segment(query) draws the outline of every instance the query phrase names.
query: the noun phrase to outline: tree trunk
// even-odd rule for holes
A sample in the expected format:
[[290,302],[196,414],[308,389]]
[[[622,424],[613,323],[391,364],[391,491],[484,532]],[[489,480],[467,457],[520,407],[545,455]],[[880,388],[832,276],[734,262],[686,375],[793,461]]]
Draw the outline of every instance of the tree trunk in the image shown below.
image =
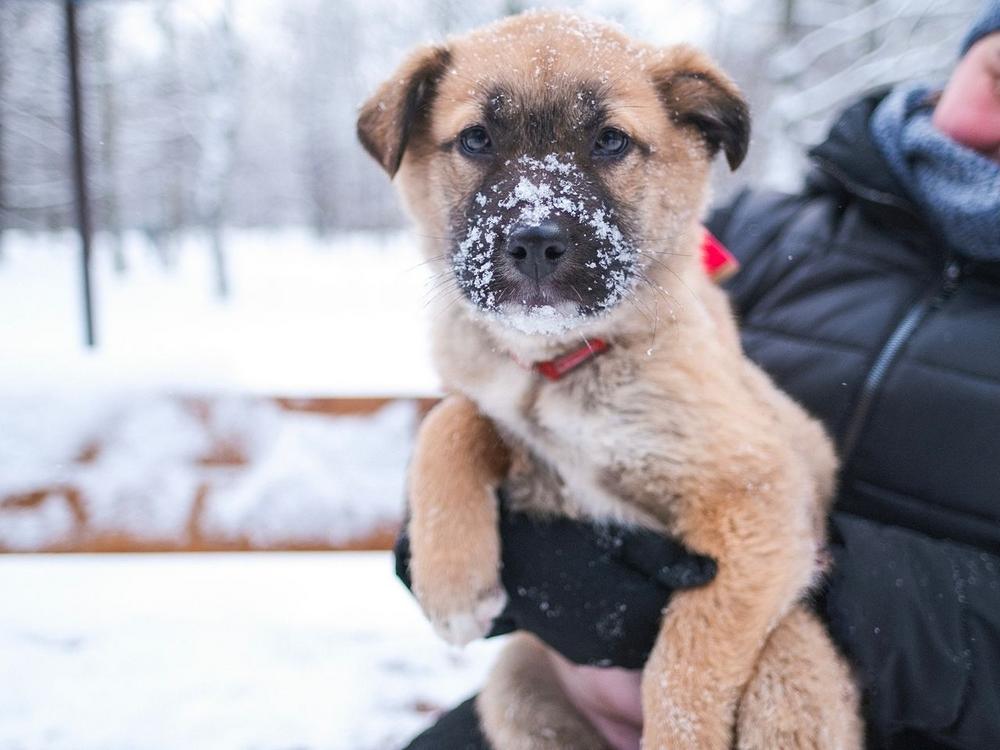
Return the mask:
[[98,74],[100,96],[101,126],[101,162],[103,173],[102,187],[103,223],[110,240],[114,270],[121,275],[126,271],[126,260],[124,255],[120,205],[120,180],[118,166],[118,142],[119,116],[111,57],[111,43],[107,30],[111,18],[104,7],[98,6],[93,9],[100,12],[96,19],[95,30],[95,64]]
[[4,242],[6,233],[7,218],[6,195],[6,163],[4,158],[5,138],[4,108],[7,71],[7,35],[13,24],[10,19],[6,18],[6,8],[0,5],[0,264],[5,260]]
[[238,140],[240,83],[242,59],[232,21],[233,6],[231,0],[226,1],[216,26],[217,40],[215,58],[208,63],[211,71],[211,88],[207,93],[206,108],[210,116],[201,137],[202,161],[199,171],[199,185],[196,192],[198,209],[203,224],[208,228],[217,295],[224,300],[230,293],[224,229],[226,211],[236,159]]
[[177,35],[168,0],[162,0],[157,15],[157,23],[165,43],[163,95],[166,100],[174,102],[173,122],[164,145],[166,159],[170,172],[163,201],[163,227],[170,237],[160,244],[162,258],[168,267],[174,265],[175,259],[176,236],[187,224],[185,198],[187,191],[185,176],[185,142],[186,130],[180,114],[185,109]]
[[783,0],[783,33],[786,38],[790,38],[795,28],[795,20],[796,0]]
[[224,231],[220,221],[216,221],[210,228],[210,245],[212,254],[215,279],[215,290],[218,297],[222,299],[228,298],[230,291],[229,277],[227,259],[225,250]]

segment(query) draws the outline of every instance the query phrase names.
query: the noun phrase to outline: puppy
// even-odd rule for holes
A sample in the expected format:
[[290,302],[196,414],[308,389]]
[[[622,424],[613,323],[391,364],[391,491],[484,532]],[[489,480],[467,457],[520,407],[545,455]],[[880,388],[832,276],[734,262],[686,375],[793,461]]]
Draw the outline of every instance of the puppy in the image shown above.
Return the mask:
[[[749,134],[748,108],[734,84],[703,54],[684,46],[660,49],[632,41],[615,26],[551,11],[521,15],[413,54],[361,109],[358,126],[361,142],[395,180],[424,240],[426,256],[445,289],[433,309],[434,359],[450,396],[424,421],[410,474],[412,572],[416,596],[439,633],[459,644],[483,635],[502,606],[495,491],[502,484],[517,509],[639,525],[666,533],[719,562],[712,584],[674,595],[641,679],[644,749],[857,748],[861,743],[854,684],[820,624],[799,602],[815,578],[835,468],[835,455],[822,429],[743,356],[726,300],[698,261],[710,163],[719,151],[735,169],[745,156]],[[484,729],[496,750],[608,747],[608,740],[579,712],[566,683],[573,671],[530,635],[512,638],[477,702]]]

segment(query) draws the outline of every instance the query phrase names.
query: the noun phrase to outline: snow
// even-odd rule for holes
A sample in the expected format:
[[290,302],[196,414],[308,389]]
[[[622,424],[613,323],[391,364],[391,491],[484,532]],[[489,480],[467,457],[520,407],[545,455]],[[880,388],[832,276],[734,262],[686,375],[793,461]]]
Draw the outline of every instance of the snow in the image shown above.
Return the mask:
[[36,550],[54,547],[73,535],[77,522],[72,509],[63,493],[53,492],[47,495],[40,505],[31,508],[23,507],[5,509],[0,526],[0,547],[9,550]]
[[88,556],[3,556],[0,564],[0,708],[0,748],[46,750],[188,749],[193,750],[394,750],[431,721],[437,710],[453,705],[478,690],[500,642],[481,642],[458,651],[438,640],[410,596],[393,577],[391,559],[386,553],[244,553],[207,555]]
[[201,531],[215,538],[246,538],[258,546],[275,546],[292,539],[338,545],[399,523],[405,494],[405,472],[418,417],[413,402],[396,402],[369,417],[325,418],[307,414],[280,414],[281,425],[264,456],[238,480],[208,496]]
[[[294,545],[342,545],[398,525],[402,514],[405,473],[418,418],[414,401],[394,401],[374,414],[362,416],[331,416],[285,410],[269,400],[233,396],[192,403],[160,395],[115,397],[106,395],[98,399],[0,397],[0,497],[43,491],[46,497],[37,507],[0,507],[0,548],[26,551],[121,535],[137,541],[185,545],[199,539],[266,547]],[[73,488],[82,518],[77,522],[65,488]],[[200,498],[199,513],[194,513],[195,498]]]
[[456,276],[473,302],[500,322],[524,333],[542,335],[564,333],[587,320],[575,304],[529,306],[515,302],[500,302],[489,286],[495,275],[493,260],[498,239],[502,241],[514,227],[533,227],[554,216],[566,216],[591,229],[595,238],[600,241],[592,267],[608,292],[596,305],[597,310],[609,310],[631,291],[638,253],[633,245],[627,241],[614,219],[613,212],[595,193],[586,176],[575,163],[573,154],[550,153],[541,159],[523,155],[515,162],[517,181],[509,190],[500,184],[494,185],[489,196],[477,193],[474,199],[479,208],[469,222],[466,234],[452,260]]
[[[126,235],[127,275],[113,270],[105,238],[98,238],[95,272],[99,350],[82,348],[76,239],[70,234],[6,233],[0,278],[0,496],[45,490],[38,505],[0,507],[0,547],[31,550],[61,543],[84,523],[69,495],[78,490],[87,532],[184,540],[194,498],[202,491],[201,532],[224,538],[245,537],[261,544],[308,539],[336,543],[400,519],[403,479],[417,416],[413,401],[399,401],[367,417],[333,417],[283,409],[267,396],[432,395],[438,390],[428,353],[424,307],[427,273],[408,235],[351,234],[321,242],[303,231],[229,231],[233,297],[224,303],[213,296],[210,259],[205,242],[194,233],[181,239],[165,264],[139,232]],[[395,749],[444,709],[476,691],[499,643],[479,644],[458,652],[439,641],[405,590],[394,580],[389,554],[244,554],[233,555],[0,556],[0,748],[43,750],[319,748],[326,750]],[[220,449],[244,463],[228,464]]]
[[0,286],[0,393],[116,391],[132,388],[161,391],[262,393],[272,395],[432,395],[439,387],[430,361],[425,300],[429,273],[412,237],[406,233],[349,233],[321,241],[305,230],[228,230],[232,298],[222,301],[215,296],[208,239],[196,233],[187,234],[170,250],[167,264],[142,233],[126,233],[127,274],[114,272],[106,238],[98,237],[94,267],[99,349],[92,353],[82,346],[81,299],[77,240],[72,233],[5,232]]
[[183,536],[198,486],[198,479],[194,472],[185,469],[208,451],[209,443],[194,414],[179,403],[157,396],[126,411],[109,428],[96,461],[83,464],[75,471],[68,469],[64,479],[83,488],[89,524],[93,528],[152,538],[177,538]]
[[[223,301],[214,295],[209,251],[204,238],[189,233],[163,255],[138,231],[125,235],[127,273],[114,271],[106,237],[98,237],[94,264],[99,348],[91,353],[82,346],[77,240],[71,233],[5,233],[0,286],[0,499],[41,492],[42,500],[34,505],[0,504],[0,549],[27,551],[110,534],[144,542],[190,543],[196,498],[202,498],[197,532],[204,538],[264,545],[337,545],[396,525],[402,513],[404,475],[417,417],[413,402],[401,403],[368,418],[323,416],[280,409],[269,397],[435,395],[438,385],[430,360],[425,301],[429,272],[408,234],[342,234],[323,242],[304,230],[228,231],[232,297]],[[219,451],[238,457],[240,466],[217,460]]]

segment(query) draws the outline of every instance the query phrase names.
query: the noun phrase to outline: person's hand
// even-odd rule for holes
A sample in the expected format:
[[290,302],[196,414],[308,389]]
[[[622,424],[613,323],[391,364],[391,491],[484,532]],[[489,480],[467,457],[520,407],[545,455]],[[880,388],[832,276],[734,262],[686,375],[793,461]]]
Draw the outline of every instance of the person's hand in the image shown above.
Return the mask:
[[[652,648],[660,626],[662,612],[674,590],[704,585],[714,578],[717,567],[712,559],[691,553],[679,544],[655,532],[555,518],[543,519],[507,510],[503,501],[500,506],[500,531],[502,546],[502,581],[510,600],[486,637],[522,630],[532,632],[573,663],[640,669]],[[404,531],[396,543],[396,572],[409,588],[409,542]]]
[[825,619],[834,642],[851,663],[865,698],[866,733],[878,747],[922,747],[926,744],[910,738],[940,738],[941,747],[984,747],[983,738],[1000,736],[1000,713],[995,691],[982,687],[997,684],[1000,652],[1000,559],[977,548],[841,512],[833,513],[830,526],[830,552],[835,564],[816,600],[818,614]]

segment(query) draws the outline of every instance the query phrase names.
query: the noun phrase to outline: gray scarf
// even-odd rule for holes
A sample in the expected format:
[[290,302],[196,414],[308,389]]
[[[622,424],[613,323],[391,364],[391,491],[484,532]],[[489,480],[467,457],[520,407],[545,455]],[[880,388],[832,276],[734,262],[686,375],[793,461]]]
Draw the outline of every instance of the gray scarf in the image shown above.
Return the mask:
[[912,84],[895,88],[876,108],[869,123],[871,135],[894,175],[902,184],[921,210],[927,215],[956,253],[977,260],[1000,261],[1000,165],[977,152],[957,143],[935,129],[931,123],[932,107],[930,100],[932,89]]

